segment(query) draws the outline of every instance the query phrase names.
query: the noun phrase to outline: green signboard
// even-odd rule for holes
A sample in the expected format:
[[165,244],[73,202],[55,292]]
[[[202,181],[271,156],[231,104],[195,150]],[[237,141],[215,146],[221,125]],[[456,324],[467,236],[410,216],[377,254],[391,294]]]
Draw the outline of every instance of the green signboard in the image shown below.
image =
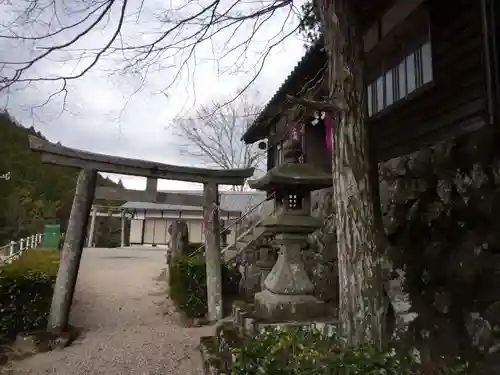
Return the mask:
[[60,224],[52,224],[46,223],[44,226],[43,239],[43,243],[42,247],[47,248],[59,249],[58,248],[61,234],[60,231]]

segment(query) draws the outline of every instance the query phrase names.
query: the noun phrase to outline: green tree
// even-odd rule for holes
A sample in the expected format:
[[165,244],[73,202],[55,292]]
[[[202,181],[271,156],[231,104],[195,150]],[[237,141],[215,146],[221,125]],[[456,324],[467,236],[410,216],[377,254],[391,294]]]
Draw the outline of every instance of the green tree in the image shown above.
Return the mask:
[[[58,219],[64,231],[71,210],[77,173],[74,169],[43,164],[40,155],[30,150],[29,146],[28,135],[43,136],[32,127],[26,128],[19,124],[6,113],[0,113],[0,175],[9,172],[11,177],[9,180],[0,179],[0,245],[43,230],[43,226],[46,219],[53,218]],[[116,184],[107,179],[99,177],[99,185],[111,186]]]

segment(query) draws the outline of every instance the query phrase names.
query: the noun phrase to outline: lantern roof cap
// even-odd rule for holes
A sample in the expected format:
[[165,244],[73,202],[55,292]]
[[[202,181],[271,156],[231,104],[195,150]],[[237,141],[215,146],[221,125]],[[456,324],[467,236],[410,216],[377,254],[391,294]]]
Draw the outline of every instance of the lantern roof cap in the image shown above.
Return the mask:
[[287,139],[283,145],[284,151],[284,162],[270,170],[261,178],[248,181],[250,187],[257,190],[274,191],[288,191],[292,194],[299,191],[304,193],[329,187],[333,185],[332,174],[320,170],[312,164],[307,163],[300,163],[299,159],[302,154],[300,142],[295,139]]

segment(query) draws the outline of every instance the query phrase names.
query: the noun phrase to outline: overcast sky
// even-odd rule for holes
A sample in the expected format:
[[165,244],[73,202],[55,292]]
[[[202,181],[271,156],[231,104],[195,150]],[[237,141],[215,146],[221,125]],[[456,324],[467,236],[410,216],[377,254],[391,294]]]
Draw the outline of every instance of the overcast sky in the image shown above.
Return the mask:
[[[212,46],[207,43],[198,49],[196,59],[191,59],[189,65],[181,70],[181,75],[174,85],[163,93],[159,93],[179,70],[179,63],[170,64],[169,68],[163,67],[156,72],[148,73],[143,83],[135,76],[110,73],[110,66],[120,63],[116,55],[106,60],[80,79],[70,82],[67,88],[68,92],[64,106],[62,94],[39,108],[57,88],[54,84],[44,82],[36,83],[27,88],[11,91],[8,97],[1,97],[2,103],[15,118],[25,126],[33,126],[53,142],[60,142],[64,145],[89,151],[180,165],[200,166],[196,161],[179,155],[178,140],[167,127],[175,116],[187,116],[196,106],[227,95],[241,88],[255,75],[255,71],[239,73],[231,72],[220,73],[221,61],[209,62],[205,56],[213,56]],[[271,52],[252,89],[260,91],[265,102],[273,95],[304,53],[303,42],[295,37],[290,37]],[[244,64],[239,70],[251,69],[256,66],[266,36],[275,33],[282,27],[284,18],[284,14],[270,20],[253,43]],[[44,76],[53,74],[55,69],[75,69],[75,64],[60,64],[46,59],[35,66],[30,74]],[[6,56],[28,53],[34,45],[27,43],[20,45],[0,41],[0,54],[5,62]],[[125,176],[112,176],[115,181],[120,177],[127,188],[145,189],[145,179]],[[193,189],[201,186],[174,181],[160,181],[160,189]],[[106,31],[91,33],[81,48],[98,45]],[[133,25],[128,29],[129,35],[138,34],[145,39],[143,25]],[[222,64],[229,67],[235,58],[230,56]],[[294,20],[286,26],[289,31],[294,25]],[[156,3],[145,1],[151,7]],[[130,94],[141,88],[134,96]],[[149,11],[154,14],[154,8]]]

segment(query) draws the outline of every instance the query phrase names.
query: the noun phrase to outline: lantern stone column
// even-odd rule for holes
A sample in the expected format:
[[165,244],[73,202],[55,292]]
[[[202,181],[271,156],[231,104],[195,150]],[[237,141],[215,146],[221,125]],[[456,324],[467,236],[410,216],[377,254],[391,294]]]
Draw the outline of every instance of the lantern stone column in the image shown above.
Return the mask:
[[322,317],[326,314],[326,305],[313,295],[314,287],[306,272],[301,256],[302,249],[306,246],[308,235],[320,227],[321,223],[310,215],[310,191],[326,188],[332,185],[331,175],[318,170],[313,165],[298,162],[302,153],[299,142],[295,139],[285,141],[284,148],[284,162],[271,170],[263,177],[249,182],[250,187],[255,189],[275,192],[276,206],[277,210],[276,215],[265,219],[261,224],[269,232],[275,234],[275,241],[280,247],[278,259],[264,281],[263,290],[255,295],[255,303],[256,313],[259,318],[271,321],[306,320]]
[[277,252],[273,246],[275,242],[271,235],[264,233],[264,238],[257,251],[258,253],[257,258],[256,265],[260,273],[260,290],[264,289],[264,282],[267,277],[273,268],[276,262],[277,258]]

